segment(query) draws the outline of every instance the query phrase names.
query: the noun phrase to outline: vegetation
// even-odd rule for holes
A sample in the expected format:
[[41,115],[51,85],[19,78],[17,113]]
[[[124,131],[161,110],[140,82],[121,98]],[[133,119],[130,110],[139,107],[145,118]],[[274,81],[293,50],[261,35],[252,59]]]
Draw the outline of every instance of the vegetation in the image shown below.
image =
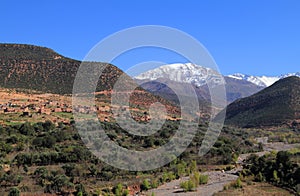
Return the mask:
[[293,153],[286,151],[281,151],[277,153],[273,152],[261,157],[255,155],[251,155],[247,160],[247,167],[242,171],[241,175],[245,177],[249,177],[253,176],[255,181],[260,182],[268,182],[274,185],[292,190],[296,193],[300,194],[299,184],[300,186],[300,167],[298,161],[300,156],[300,152]]
[[[232,130],[227,128],[219,139],[214,147],[207,157],[216,157],[208,162],[204,159],[193,160],[197,155],[197,150],[201,144],[203,138],[206,124],[199,126],[200,131],[185,152],[179,157],[164,167],[152,171],[144,172],[132,172],[116,169],[104,163],[91,154],[89,150],[84,146],[73,124],[69,125],[60,124],[56,126],[48,120],[44,122],[30,123],[21,123],[12,125],[0,126],[0,134],[1,138],[0,145],[0,193],[9,192],[10,188],[17,187],[20,192],[42,191],[46,193],[51,193],[89,195],[100,190],[110,194],[117,193],[123,195],[127,193],[127,187],[135,184],[138,176],[141,189],[145,191],[158,186],[166,182],[186,176],[191,176],[194,186],[189,182],[187,190],[199,184],[207,183],[207,177],[197,173],[200,164],[213,164],[218,163],[223,164],[224,160],[229,157],[227,161],[234,163],[232,156],[233,149],[239,154],[239,150],[248,151],[252,151],[253,145],[250,143],[246,143],[241,139],[236,139],[240,133],[246,136],[246,132],[239,130]],[[165,143],[174,133],[178,126],[178,122],[168,121],[164,124],[162,129],[152,136],[144,137],[133,136],[123,130],[116,124],[112,122],[103,122],[102,125],[110,138],[114,141],[127,148],[143,150],[149,148],[155,148]],[[122,185],[122,192],[119,184],[120,181],[129,183]],[[87,131],[93,128],[93,124],[90,123],[91,127],[86,127]]]
[[203,184],[207,184],[208,180],[208,175],[203,175],[198,172],[194,172],[191,176],[190,174],[190,179],[187,181],[182,182],[181,181],[180,186],[183,190],[185,192],[195,191],[198,186]]

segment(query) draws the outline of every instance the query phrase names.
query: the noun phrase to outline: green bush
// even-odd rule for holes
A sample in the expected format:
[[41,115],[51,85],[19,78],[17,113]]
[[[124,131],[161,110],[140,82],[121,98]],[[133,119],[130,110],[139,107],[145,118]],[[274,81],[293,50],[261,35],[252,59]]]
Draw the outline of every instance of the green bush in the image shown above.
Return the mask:
[[10,189],[8,196],[20,196],[20,190],[18,188],[14,187]]
[[235,181],[234,186],[236,188],[242,188],[242,182],[240,178],[239,178]]
[[180,183],[180,187],[182,188],[184,192],[188,192],[193,191],[195,190],[196,186],[193,180],[187,180],[189,181],[182,182]]
[[199,184],[207,184],[208,182],[208,175],[201,175],[200,173],[199,180]]
[[142,191],[146,191],[150,189],[151,187],[149,182],[146,178],[141,185],[141,189]]

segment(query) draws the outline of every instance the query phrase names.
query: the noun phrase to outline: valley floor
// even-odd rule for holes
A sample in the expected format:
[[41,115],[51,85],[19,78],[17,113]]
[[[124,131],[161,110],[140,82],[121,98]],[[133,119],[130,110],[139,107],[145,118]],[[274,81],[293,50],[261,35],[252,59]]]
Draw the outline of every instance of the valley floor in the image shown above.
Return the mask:
[[152,195],[152,191],[156,196],[177,196],[175,195],[182,196],[180,195],[189,196],[212,196],[213,194],[223,190],[224,185],[225,185],[237,179],[239,177],[228,172],[229,173],[223,173],[220,171],[211,171],[209,172],[205,172],[202,174],[208,175],[209,179],[208,184],[199,186],[195,192],[183,192],[181,188],[180,187],[180,183],[188,180],[188,177],[172,181],[161,186],[156,189],[151,190],[146,194]]
[[[239,177],[235,174],[242,169],[240,168],[235,168],[227,172],[217,171],[211,171],[203,172],[204,175],[208,175],[209,180],[207,184],[198,186],[196,191],[192,192],[183,192],[183,189],[180,188],[180,183],[188,180],[190,177],[185,177],[181,179],[171,181],[171,182],[162,185],[155,189],[151,189],[145,194],[150,196],[153,192],[157,196],[213,196],[234,195],[238,196],[243,195],[252,196],[250,195],[257,196],[257,195],[264,196],[287,196],[292,194],[285,190],[281,188],[276,187],[267,183],[258,183],[256,182],[252,184],[244,184],[242,189],[228,190],[223,190],[225,185],[229,184],[237,179]],[[272,143],[268,143],[264,144],[264,151],[256,153],[241,154],[238,159],[240,163],[252,154],[255,154],[259,156],[262,156],[267,153],[273,151],[288,150],[297,148],[300,149],[300,144],[286,144],[282,142],[276,142]]]

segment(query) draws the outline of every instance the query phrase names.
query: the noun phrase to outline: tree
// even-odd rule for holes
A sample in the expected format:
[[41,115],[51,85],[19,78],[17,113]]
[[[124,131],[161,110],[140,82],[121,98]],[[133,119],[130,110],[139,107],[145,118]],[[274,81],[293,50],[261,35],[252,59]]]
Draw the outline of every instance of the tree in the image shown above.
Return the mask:
[[19,132],[24,135],[29,135],[27,136],[31,135],[34,135],[34,128],[29,122],[25,122],[27,123],[22,124],[19,129]]
[[116,196],[122,196],[122,191],[123,187],[122,184],[118,183],[120,184],[116,184],[118,185],[114,188],[114,191],[113,191]]
[[194,173],[197,172],[197,162],[194,160],[193,160],[190,167],[190,172]]
[[200,173],[198,172],[194,172],[194,174],[190,177],[191,181],[192,179],[194,183],[197,187],[200,183],[200,180],[199,182],[200,178]]
[[71,164],[66,164],[61,167],[65,170],[65,174],[70,177],[74,177],[74,172],[73,172],[75,168],[75,164],[73,163],[69,163]]
[[114,186],[113,192],[115,195],[116,196],[125,196],[129,195],[129,191],[127,189],[123,189],[123,186],[120,182],[115,188]]
[[54,175],[53,179],[51,180],[51,184],[48,184],[46,187],[46,192],[51,193],[57,192],[61,192],[65,189],[73,188],[73,186],[69,181],[68,177],[64,175]]
[[177,166],[177,176],[182,177],[185,175],[186,171],[185,169],[186,165],[187,164],[181,163],[180,162]]
[[23,166],[24,173],[25,171],[27,174],[28,170],[28,167],[25,163]]
[[48,132],[56,127],[55,126],[51,121],[50,121],[48,120],[46,121],[42,124],[44,131]]
[[235,185],[234,183],[235,188],[242,188],[242,183],[240,178],[238,178],[235,183]]
[[122,196],[128,196],[129,194],[129,190],[125,189],[126,190],[123,190]]
[[186,180],[185,182],[182,182],[181,181],[180,186],[183,190],[185,192],[189,191],[188,190],[188,183]]
[[274,182],[278,184],[280,182],[280,178],[279,178],[276,170],[274,170],[273,173],[273,178]]
[[266,180],[265,179],[261,172],[260,172],[255,176],[255,180],[258,182],[262,182]]
[[141,186],[141,190],[144,191],[146,191],[150,189],[151,188],[150,185],[149,181],[146,179],[145,179],[142,184]]
[[207,184],[208,182],[208,175],[206,175],[200,174],[199,177],[199,184]]
[[157,188],[158,187],[158,183],[157,179],[153,179],[151,184],[151,188]]
[[88,196],[88,194],[85,189],[84,185],[80,184],[77,184],[75,187],[75,191],[76,189],[75,194],[77,196]]
[[190,180],[180,183],[180,187],[182,188],[184,192],[193,191],[195,190],[196,186],[194,182],[192,181],[194,180]]
[[14,187],[10,189],[8,196],[20,196],[20,190],[16,187]]

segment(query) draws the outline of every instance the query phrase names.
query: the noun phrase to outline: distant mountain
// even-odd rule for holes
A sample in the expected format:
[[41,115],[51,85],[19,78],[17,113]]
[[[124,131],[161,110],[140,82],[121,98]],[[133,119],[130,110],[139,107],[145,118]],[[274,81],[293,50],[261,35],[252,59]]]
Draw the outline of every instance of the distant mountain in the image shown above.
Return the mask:
[[295,72],[297,73],[291,73],[283,75],[277,76],[255,76],[247,75],[239,73],[234,74],[230,75],[228,75],[228,77],[233,78],[239,80],[247,81],[259,86],[263,87],[267,87],[271,85],[275,82],[281,79],[291,76],[296,76],[300,77],[300,72]]
[[[162,81],[170,83],[177,83],[178,88],[184,88],[186,83],[190,83],[194,85],[196,92],[199,97],[199,100],[205,100],[206,102],[210,100],[209,90],[206,84],[207,81],[213,86],[217,86],[223,83],[221,79],[220,80],[220,75],[215,70],[196,65],[189,63],[183,64],[177,63],[179,64],[173,64],[165,65],[143,73],[135,77],[135,78],[139,84],[144,83],[142,86],[144,89],[148,90],[153,93],[160,95],[168,99],[174,100],[174,96],[170,96],[170,91],[166,88],[162,88],[163,84],[161,84]],[[243,80],[236,79],[231,77],[224,76],[226,90],[227,100],[229,103],[239,98],[246,97],[251,95],[264,88],[261,86],[259,86],[247,81]]]
[[237,100],[229,105],[226,112],[226,118],[225,123],[231,125],[242,127],[250,127],[271,126],[275,126],[293,122],[300,122],[300,77],[291,76],[291,77],[284,78],[279,80],[272,85],[253,95],[249,97]]
[[211,82],[216,84],[217,85],[221,83],[222,82],[220,79],[218,72],[212,69],[196,65],[189,63],[180,63],[176,64],[172,64],[164,65],[154,69],[145,72],[133,78],[140,80],[145,80],[152,81],[163,78],[164,79],[168,79],[172,81],[183,83],[191,83],[198,87],[206,84],[206,82]]

